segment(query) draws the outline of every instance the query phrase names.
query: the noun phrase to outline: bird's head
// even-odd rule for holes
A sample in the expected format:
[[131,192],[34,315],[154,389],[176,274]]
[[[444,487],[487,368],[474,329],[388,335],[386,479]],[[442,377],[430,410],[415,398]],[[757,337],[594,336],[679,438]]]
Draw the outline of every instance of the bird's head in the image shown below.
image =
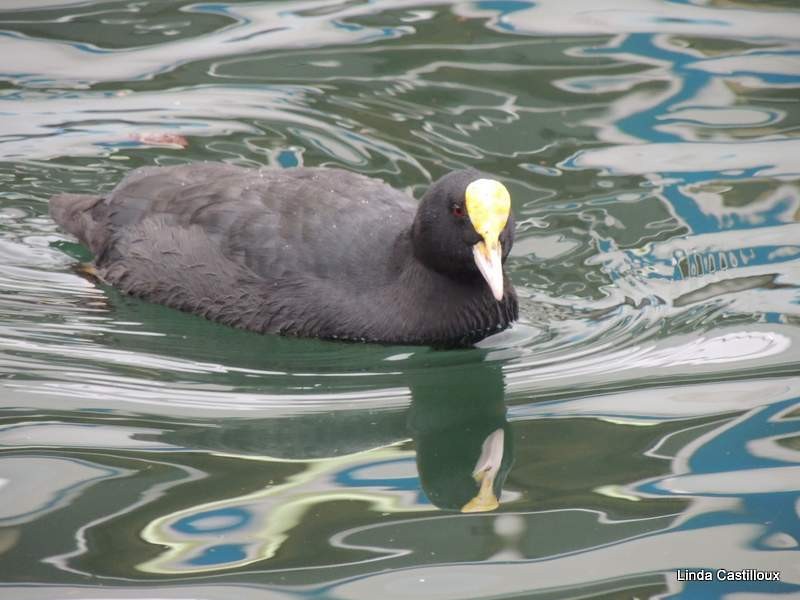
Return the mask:
[[413,233],[416,256],[430,267],[447,275],[458,276],[480,273],[498,302],[504,298],[503,264],[513,244],[514,224],[509,193],[503,184],[474,170],[465,170],[451,173],[433,183],[422,199],[415,221]]

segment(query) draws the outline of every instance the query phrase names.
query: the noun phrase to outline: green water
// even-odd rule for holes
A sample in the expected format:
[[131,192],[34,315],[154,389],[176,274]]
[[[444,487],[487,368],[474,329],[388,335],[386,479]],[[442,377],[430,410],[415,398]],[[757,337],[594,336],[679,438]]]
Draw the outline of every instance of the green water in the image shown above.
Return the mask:
[[[341,2],[207,2],[8,0],[0,5],[0,598],[341,599],[784,597],[800,594],[800,11],[794,2],[692,3],[655,1]],[[131,298],[82,278],[72,267],[90,255],[47,217],[47,200],[54,192],[106,192],[133,167],[216,159],[246,166],[335,166],[378,177],[419,197],[431,180],[455,168],[475,166],[503,181],[511,192],[518,234],[507,268],[521,299],[521,322],[467,350],[349,344],[280,338],[242,332]],[[486,447],[497,475],[498,508],[478,514],[458,511],[479,492],[471,474]],[[780,571],[780,581],[719,581],[717,569]],[[683,581],[685,570],[710,569],[715,581]]]

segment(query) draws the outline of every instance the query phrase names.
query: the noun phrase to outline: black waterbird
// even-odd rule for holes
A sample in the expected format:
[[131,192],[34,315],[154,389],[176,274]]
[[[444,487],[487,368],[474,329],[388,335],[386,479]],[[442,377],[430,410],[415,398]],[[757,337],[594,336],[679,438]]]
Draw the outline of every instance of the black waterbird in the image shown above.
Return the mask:
[[220,163],[194,163],[172,167],[147,167],[134,170],[104,196],[64,194],[51,198],[50,211],[57,223],[87,246],[96,256],[87,271],[126,293],[241,328],[267,333],[359,341],[456,346],[468,345],[507,327],[518,317],[517,296],[502,268],[513,242],[514,224],[508,191],[502,184],[472,169],[452,172],[432,184],[419,203],[379,180],[342,170],[325,168],[251,169]]

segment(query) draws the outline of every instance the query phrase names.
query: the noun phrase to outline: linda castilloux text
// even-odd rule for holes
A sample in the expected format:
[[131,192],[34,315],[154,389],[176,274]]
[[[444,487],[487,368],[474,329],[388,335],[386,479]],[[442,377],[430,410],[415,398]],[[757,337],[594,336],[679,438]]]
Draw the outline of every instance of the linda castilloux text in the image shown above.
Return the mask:
[[751,569],[737,570],[715,569],[679,569],[677,572],[677,581],[780,581],[780,571],[767,571]]

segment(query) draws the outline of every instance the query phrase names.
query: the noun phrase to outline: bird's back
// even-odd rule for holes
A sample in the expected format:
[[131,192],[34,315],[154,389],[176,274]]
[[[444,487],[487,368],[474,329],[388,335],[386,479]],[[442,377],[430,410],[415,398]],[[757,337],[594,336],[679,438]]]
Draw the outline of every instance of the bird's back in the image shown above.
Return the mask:
[[378,283],[386,274],[395,237],[413,220],[415,205],[410,198],[378,180],[341,170],[317,168],[275,169],[249,169],[217,163],[196,163],[168,168],[151,167],[138,169],[126,177],[108,196],[92,209],[99,226],[105,225],[108,235],[103,249],[93,249],[98,254],[107,252],[106,260],[121,260],[114,252],[115,247],[144,227],[161,231],[152,234],[167,239],[169,231],[199,229],[210,238],[209,248],[242,265],[268,280],[298,275],[332,278],[367,285]]

